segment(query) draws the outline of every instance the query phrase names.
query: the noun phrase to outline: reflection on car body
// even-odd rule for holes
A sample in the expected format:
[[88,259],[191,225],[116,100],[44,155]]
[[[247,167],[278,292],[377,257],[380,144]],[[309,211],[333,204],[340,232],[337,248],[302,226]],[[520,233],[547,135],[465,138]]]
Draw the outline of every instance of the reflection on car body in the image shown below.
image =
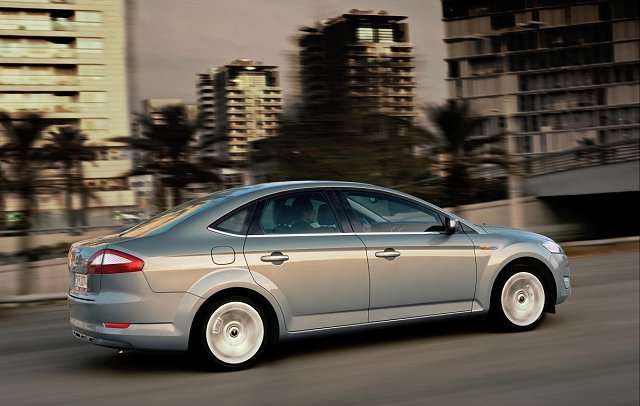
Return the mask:
[[486,314],[501,326],[511,330],[531,330],[571,294],[569,264],[560,246],[545,236],[520,230],[476,225],[410,195],[377,186],[356,183],[307,181],[264,184],[223,191],[177,206],[122,233],[74,243],[69,253],[70,273],[69,301],[71,326],[75,335],[96,344],[114,348],[156,350],[192,350],[214,365],[232,369],[245,367],[256,361],[269,343],[339,329],[354,329],[409,320]]

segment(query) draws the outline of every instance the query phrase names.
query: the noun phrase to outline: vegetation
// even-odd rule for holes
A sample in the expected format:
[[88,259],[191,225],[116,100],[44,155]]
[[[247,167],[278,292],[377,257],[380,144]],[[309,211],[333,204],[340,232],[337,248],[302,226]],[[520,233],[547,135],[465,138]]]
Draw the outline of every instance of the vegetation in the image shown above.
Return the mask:
[[[65,182],[64,188],[65,194],[65,205],[69,227],[75,227],[79,219],[82,226],[87,226],[86,209],[88,205],[88,200],[92,195],[90,190],[86,186],[84,182],[83,162],[91,162],[96,160],[97,155],[95,151],[85,144],[87,137],[77,128],[70,126],[65,126],[49,132],[50,137],[48,141],[43,147],[46,152],[47,160],[51,162],[60,162],[62,165],[62,169]],[[81,202],[81,210],[74,210],[72,203],[74,195],[79,195]]]
[[[37,207],[37,197],[36,193],[38,184],[37,163],[43,161],[45,156],[41,150],[35,147],[36,142],[41,138],[43,132],[47,125],[41,115],[32,113],[18,119],[13,119],[6,113],[0,111],[0,124],[8,141],[0,147],[1,155],[5,161],[9,163],[9,171],[14,178],[2,182],[8,187],[7,191],[16,193],[20,198],[23,216],[20,228],[25,229],[20,240],[20,252],[25,253],[29,252],[33,244],[29,230],[32,226]],[[21,274],[18,294],[25,294],[31,292],[32,279],[30,266],[28,264]],[[28,263],[29,257],[24,255],[23,260]]]
[[0,156],[8,170],[0,170],[1,185],[8,192],[16,193],[21,201],[21,210],[24,214],[20,228],[29,229],[33,224],[33,220],[37,207],[36,189],[38,185],[37,164],[45,160],[46,156],[43,151],[35,147],[35,143],[40,140],[47,125],[41,115],[32,113],[18,119],[13,119],[6,113],[0,111],[0,124],[3,128],[3,132],[8,141],[0,147]]
[[225,162],[212,158],[202,159],[196,162],[192,157],[196,156],[196,135],[199,125],[190,123],[182,106],[177,105],[165,107],[154,117],[138,115],[137,120],[141,130],[140,137],[112,139],[115,141],[128,143],[133,149],[140,152],[140,161],[136,167],[125,176],[131,176],[152,174],[160,192],[156,195],[156,207],[163,210],[168,206],[165,197],[165,189],[169,189],[173,198],[172,204],[176,205],[182,202],[182,190],[186,185],[196,183],[207,183],[220,184],[221,180],[214,170],[228,166]]
[[442,167],[444,174],[443,188],[447,197],[448,205],[454,206],[498,199],[506,197],[506,183],[504,179],[496,179],[472,178],[471,174],[480,170],[482,166],[489,164],[509,170],[511,164],[504,150],[496,146],[505,140],[506,133],[499,133],[486,136],[474,136],[481,122],[470,115],[467,107],[450,103],[426,110],[432,122],[440,131],[441,138],[440,153],[443,158]]
[[383,115],[341,115],[330,113],[325,113],[291,119],[283,123],[278,136],[259,142],[257,146],[258,152],[254,154],[254,160],[257,164],[256,172],[263,174],[266,181],[310,179],[320,180],[324,179],[356,181],[379,184],[400,189],[405,189],[419,179],[425,176],[427,158],[424,148],[430,139],[430,135],[426,130],[410,125],[406,121]]

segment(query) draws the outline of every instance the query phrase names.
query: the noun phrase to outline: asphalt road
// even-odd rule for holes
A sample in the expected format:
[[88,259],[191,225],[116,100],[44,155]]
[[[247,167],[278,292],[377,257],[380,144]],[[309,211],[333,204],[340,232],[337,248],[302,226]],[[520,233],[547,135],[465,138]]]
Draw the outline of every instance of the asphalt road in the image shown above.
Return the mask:
[[71,336],[65,305],[59,304],[0,310],[0,404],[83,405],[164,405],[214,404],[219,405],[396,404],[551,405],[638,405],[640,380],[639,295],[639,253],[635,251],[577,258],[572,260],[574,292],[568,302],[558,307],[558,314],[549,316],[537,330],[528,333],[506,334],[490,331],[483,322],[464,320],[426,323],[421,325],[302,341],[279,345],[257,366],[249,370],[231,373],[212,373],[196,368],[184,355],[128,353],[124,354],[85,343]]

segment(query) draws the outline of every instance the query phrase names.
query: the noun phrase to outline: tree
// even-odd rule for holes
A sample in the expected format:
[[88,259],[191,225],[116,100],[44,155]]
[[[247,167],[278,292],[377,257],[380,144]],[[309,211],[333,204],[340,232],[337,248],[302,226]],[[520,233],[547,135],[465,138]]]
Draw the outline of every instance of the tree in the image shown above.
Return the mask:
[[3,157],[10,163],[12,176],[15,180],[7,182],[10,191],[17,193],[21,201],[22,210],[24,214],[24,228],[31,228],[33,221],[33,216],[37,208],[36,189],[38,184],[36,173],[37,167],[34,163],[43,161],[44,156],[41,150],[35,147],[35,142],[41,139],[44,129],[48,126],[40,114],[32,113],[20,118],[12,118],[6,113],[0,111],[0,122],[9,141],[1,147]]
[[213,171],[229,165],[225,162],[212,158],[196,162],[192,159],[196,154],[195,137],[199,126],[189,123],[184,106],[174,105],[163,108],[153,117],[142,115],[136,117],[141,129],[141,137],[137,138],[126,137],[112,139],[115,141],[128,143],[133,149],[142,152],[142,159],[138,166],[128,173],[127,176],[144,175],[151,174],[159,185],[160,195],[156,204],[158,208],[164,209],[168,206],[165,201],[164,188],[170,188],[174,206],[182,202],[182,188],[189,184],[196,183],[221,183],[221,178]]
[[76,227],[78,219],[72,205],[73,195],[79,195],[81,202],[81,207],[79,219],[82,226],[88,225],[86,215],[86,209],[88,205],[88,200],[92,195],[90,190],[86,186],[84,182],[83,162],[88,162],[95,161],[97,156],[96,152],[85,144],[87,137],[77,128],[70,126],[65,126],[49,132],[49,142],[42,147],[46,150],[47,160],[61,163],[65,182],[64,188],[65,192],[65,208],[67,212],[68,223],[70,227]]
[[505,132],[481,136],[474,135],[481,124],[480,119],[472,117],[466,105],[459,105],[452,102],[447,104],[428,109],[427,112],[432,122],[440,131],[442,137],[440,150],[445,158],[443,169],[445,173],[444,185],[449,203],[454,206],[482,201],[504,194],[504,191],[490,191],[497,186],[485,180],[472,179],[470,174],[478,170],[482,165],[491,164],[510,169],[511,163],[504,150],[497,146],[507,136]]
[[[47,125],[43,117],[39,114],[32,113],[20,118],[13,118],[6,113],[0,111],[0,122],[8,139],[7,143],[1,146],[2,156],[10,163],[13,179],[6,183],[9,187],[8,190],[17,194],[20,198],[23,215],[23,221],[21,225],[25,230],[21,235],[20,250],[27,263],[32,244],[29,230],[33,225],[33,218],[37,208],[36,190],[38,185],[36,173],[37,169],[36,163],[43,160],[42,150],[35,148],[35,143],[41,138],[43,132]],[[30,292],[32,282],[30,265],[26,265],[21,275],[18,294],[26,294]]]
[[[0,219],[0,230],[5,229],[7,225],[6,218],[6,195],[11,191],[10,182],[5,167],[8,163],[5,157],[7,153],[4,148],[4,144],[0,144],[0,216],[2,216]],[[2,140],[0,137],[0,143]]]
[[420,154],[420,148],[430,140],[430,134],[425,130],[414,126],[404,120],[380,114],[337,114],[329,111],[292,118],[283,123],[277,136],[256,143],[259,151],[254,157],[263,172],[267,172],[266,180],[278,180],[323,179],[357,181],[380,184],[401,189],[424,175],[427,167],[426,157]]

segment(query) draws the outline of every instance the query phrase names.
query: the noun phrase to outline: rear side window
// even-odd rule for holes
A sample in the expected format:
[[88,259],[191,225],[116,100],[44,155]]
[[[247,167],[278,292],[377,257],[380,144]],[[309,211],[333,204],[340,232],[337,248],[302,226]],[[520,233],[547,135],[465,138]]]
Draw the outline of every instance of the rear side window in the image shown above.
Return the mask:
[[265,203],[258,222],[259,234],[287,234],[332,233],[341,232],[335,216],[331,207],[326,199],[324,194],[320,192],[304,192],[268,199]]
[[217,222],[210,226],[212,229],[228,233],[240,235],[246,235],[256,204],[252,204],[235,212],[230,213]]
[[151,234],[165,227],[169,227],[198,212],[203,208],[205,204],[209,203],[213,199],[208,198],[189,201],[166,211],[122,233],[121,236],[132,237],[139,237]]

